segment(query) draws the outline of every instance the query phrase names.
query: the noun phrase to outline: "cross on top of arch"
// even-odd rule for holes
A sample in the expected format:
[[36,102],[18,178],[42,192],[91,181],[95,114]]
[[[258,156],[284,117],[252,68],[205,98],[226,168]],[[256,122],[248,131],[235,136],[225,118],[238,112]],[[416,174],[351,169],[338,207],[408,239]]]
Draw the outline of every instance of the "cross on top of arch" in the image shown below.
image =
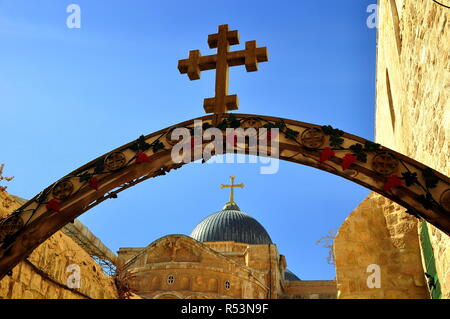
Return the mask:
[[183,59],[178,61],[178,68],[181,74],[187,73],[190,80],[199,80],[201,71],[216,69],[215,97],[204,99],[204,109],[206,113],[214,113],[220,116],[228,111],[238,109],[238,99],[237,95],[228,95],[229,67],[234,66],[245,65],[247,72],[253,72],[258,70],[258,62],[264,62],[268,61],[267,47],[257,47],[256,41],[247,41],[245,45],[245,50],[241,50],[232,52],[229,51],[230,45],[239,44],[239,34],[237,30],[229,31],[229,26],[227,24],[218,26],[218,33],[208,35],[208,44],[210,48],[217,48],[217,54],[213,55],[201,56],[200,50],[190,50],[188,59]]

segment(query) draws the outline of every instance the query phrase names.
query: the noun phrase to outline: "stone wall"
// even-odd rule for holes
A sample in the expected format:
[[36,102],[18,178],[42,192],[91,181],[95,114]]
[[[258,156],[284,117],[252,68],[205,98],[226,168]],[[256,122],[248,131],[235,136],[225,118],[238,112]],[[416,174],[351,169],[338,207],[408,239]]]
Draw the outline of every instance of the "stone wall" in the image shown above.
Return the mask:
[[[82,299],[91,298],[109,298],[114,299],[118,298],[116,288],[112,277],[106,276],[99,265],[79,246],[68,236],[58,231],[31,253],[27,260],[20,262],[12,271],[12,275],[4,277],[0,282],[0,299],[58,299],[78,298]],[[0,218],[5,217],[20,206],[18,200],[6,192],[0,192]],[[68,280],[73,273],[67,271],[67,267],[73,264],[78,265],[80,272],[80,289],[68,288]]]
[[[450,177],[450,53],[449,49],[450,29],[450,10],[426,0],[406,0],[402,1],[380,0],[377,63],[376,141],[397,151],[413,158],[437,170]],[[433,225],[428,225],[442,291],[442,298],[450,298],[450,237],[438,230]],[[404,213],[400,211],[397,218],[403,218]]]
[[[220,253],[204,244],[184,235],[167,235],[155,241],[145,248],[121,248],[118,253],[119,264],[124,265],[130,274],[130,287],[140,296],[147,298],[241,298],[275,298],[274,293],[270,294],[270,282],[272,278],[269,266],[263,269],[255,269],[245,265],[243,256],[251,245],[231,242],[222,242],[208,243],[216,249],[221,249]],[[260,252],[264,253],[259,259],[268,259],[270,245],[254,245],[258,246],[264,246]]]
[[[231,242],[205,242],[205,245],[228,257],[230,257],[239,262],[252,269],[259,270],[267,272],[267,284],[270,289],[269,299],[275,299],[280,298],[280,294],[282,290],[281,284],[283,280],[282,273],[283,275],[286,268],[286,261],[284,256],[279,254],[275,244],[265,245],[267,244],[258,245],[254,245]],[[242,257],[235,255],[237,252],[241,253]]]
[[336,283],[332,281],[292,281],[283,279],[286,268],[286,259],[278,253],[276,245],[272,244],[253,245],[229,241],[215,242],[199,242],[192,238],[184,235],[167,235],[155,241],[145,248],[121,248],[118,252],[118,262],[129,271],[131,289],[144,298],[221,298],[266,299],[327,299],[336,298]]
[[[441,7],[432,1],[422,0],[379,0],[379,25],[377,37],[376,128],[375,136],[376,142],[409,156],[449,176],[450,172],[450,60],[449,47],[450,31],[448,25],[450,18],[450,10]],[[371,194],[346,220],[339,230],[334,249],[336,263],[338,298],[429,298],[428,288],[425,284],[417,220],[406,214],[403,208],[377,194]],[[441,284],[442,298],[450,298],[450,237],[441,232],[431,225],[428,225],[439,279]],[[381,265],[381,288],[368,289],[366,281],[370,273],[365,272],[370,263]]]
[[[340,228],[334,242],[334,250],[338,298],[379,299],[406,298],[430,298],[422,266],[416,219],[403,212],[403,208],[380,195],[372,193],[349,215]],[[373,264],[378,265],[380,270],[380,287],[370,288],[366,281],[373,271],[367,272],[368,266]]]
[[336,283],[334,280],[320,281],[322,280],[304,281],[285,281],[283,288],[283,295],[279,298],[286,299],[336,299],[337,291],[336,287]]

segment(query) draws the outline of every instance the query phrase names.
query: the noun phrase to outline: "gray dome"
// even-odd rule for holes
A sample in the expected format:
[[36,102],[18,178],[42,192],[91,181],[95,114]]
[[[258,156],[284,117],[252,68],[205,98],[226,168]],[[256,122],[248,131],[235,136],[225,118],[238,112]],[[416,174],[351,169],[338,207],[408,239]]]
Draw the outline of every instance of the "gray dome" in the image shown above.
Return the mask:
[[222,210],[207,217],[200,222],[193,230],[189,236],[201,242],[218,241],[232,241],[250,244],[272,244],[270,236],[261,224],[255,219],[241,211],[235,203],[227,203]]
[[287,268],[284,275],[284,279],[288,281],[301,281],[301,279],[291,271],[288,269]]

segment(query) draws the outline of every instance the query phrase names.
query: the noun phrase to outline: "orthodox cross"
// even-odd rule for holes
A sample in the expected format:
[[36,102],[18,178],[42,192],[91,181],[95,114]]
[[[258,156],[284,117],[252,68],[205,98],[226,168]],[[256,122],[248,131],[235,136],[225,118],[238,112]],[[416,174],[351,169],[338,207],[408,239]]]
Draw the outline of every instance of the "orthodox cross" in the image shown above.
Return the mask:
[[228,203],[232,204],[236,203],[234,201],[234,188],[238,187],[240,188],[244,188],[244,184],[243,183],[234,185],[234,182],[235,176],[230,176],[231,184],[232,185],[227,185],[221,184],[220,187],[221,189],[226,188],[230,188],[230,199]]
[[241,50],[232,52],[229,51],[230,45],[239,44],[239,35],[237,30],[229,31],[227,24],[218,26],[218,33],[208,35],[208,44],[210,48],[217,48],[217,54],[213,55],[201,56],[200,50],[190,50],[188,59],[183,59],[178,61],[178,68],[181,74],[187,73],[190,80],[196,80],[200,79],[200,72],[207,70],[216,69],[215,97],[204,99],[204,108],[206,113],[214,113],[218,119],[228,111],[238,109],[238,99],[237,95],[228,95],[229,66],[245,65],[247,72],[257,71],[257,63],[268,61],[267,47],[262,47],[258,48],[255,41],[247,41],[245,45],[245,50]]

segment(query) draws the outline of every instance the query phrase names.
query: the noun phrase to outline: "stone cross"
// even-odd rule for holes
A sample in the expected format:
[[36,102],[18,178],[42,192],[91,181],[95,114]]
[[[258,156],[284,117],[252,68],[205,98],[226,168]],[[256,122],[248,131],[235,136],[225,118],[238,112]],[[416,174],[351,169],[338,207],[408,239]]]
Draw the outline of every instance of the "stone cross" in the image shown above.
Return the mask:
[[232,185],[227,185],[221,184],[220,187],[221,189],[226,188],[230,188],[230,198],[229,202],[230,204],[234,204],[234,188],[238,187],[240,188],[244,188],[244,184],[243,183],[234,185],[234,182],[235,176],[230,176],[231,184]]
[[239,44],[239,35],[237,30],[229,31],[227,24],[218,26],[218,33],[208,35],[208,44],[210,48],[217,48],[217,54],[213,55],[203,56],[202,57],[199,50],[191,50],[189,53],[189,59],[178,60],[178,68],[181,74],[187,73],[190,80],[196,80],[200,79],[200,72],[207,70],[216,69],[215,97],[204,99],[204,108],[207,113],[214,113],[219,118],[228,111],[238,109],[238,100],[237,95],[228,95],[229,66],[245,65],[247,72],[257,71],[257,63],[268,61],[267,47],[262,47],[258,48],[255,41],[247,41],[245,45],[245,50],[230,52],[229,49],[230,45]]

